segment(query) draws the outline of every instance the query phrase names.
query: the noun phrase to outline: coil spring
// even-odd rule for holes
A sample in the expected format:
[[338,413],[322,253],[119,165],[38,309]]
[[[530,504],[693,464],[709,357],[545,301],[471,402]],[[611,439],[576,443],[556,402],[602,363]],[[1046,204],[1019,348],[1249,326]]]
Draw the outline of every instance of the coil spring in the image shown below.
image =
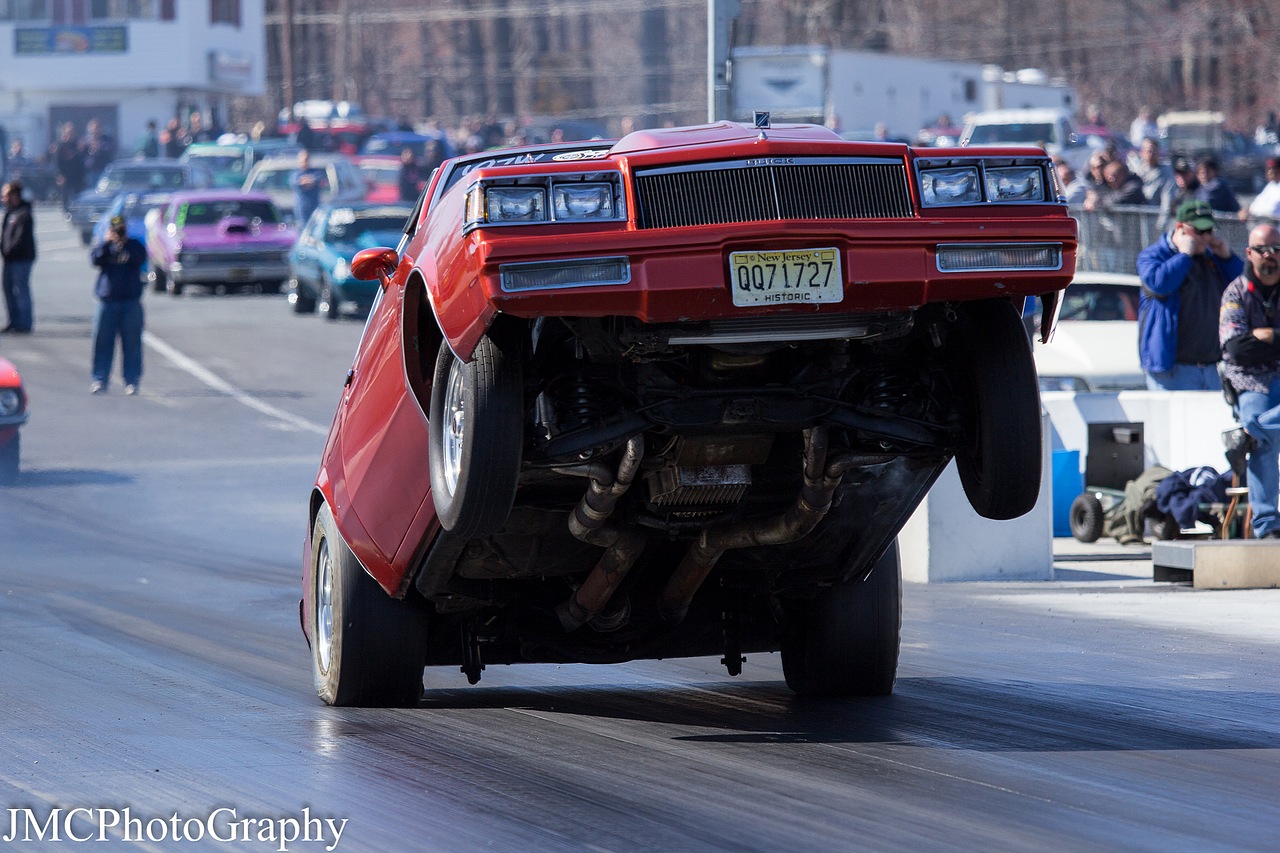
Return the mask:
[[603,418],[604,409],[603,404],[594,386],[581,377],[576,377],[562,391],[560,399],[564,419],[576,426],[587,425],[599,422]]
[[898,410],[906,403],[912,386],[911,376],[901,372],[886,372],[872,380],[867,389],[867,402],[871,407],[889,410]]

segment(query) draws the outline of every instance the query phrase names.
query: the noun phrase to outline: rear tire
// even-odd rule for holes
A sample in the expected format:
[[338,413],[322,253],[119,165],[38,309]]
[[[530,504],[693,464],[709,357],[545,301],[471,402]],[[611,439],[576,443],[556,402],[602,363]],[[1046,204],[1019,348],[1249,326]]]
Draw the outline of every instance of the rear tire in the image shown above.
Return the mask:
[[952,358],[954,385],[967,436],[955,457],[960,480],[975,511],[984,517],[1003,521],[1027,514],[1038,501],[1042,470],[1041,414],[1038,379],[1029,341],[1017,310],[1006,298],[964,303],[956,307],[957,318],[949,331],[947,347]]
[[790,623],[781,646],[781,658],[786,684],[798,695],[806,697],[862,697],[891,695],[895,680],[900,644],[901,608],[901,587],[898,545],[894,540],[866,579],[843,582],[823,591],[814,599],[793,603],[788,614]]
[[164,271],[156,267],[152,273],[152,290],[157,293],[164,292],[168,289],[168,280]]
[[1079,495],[1073,500],[1069,510],[1069,524],[1073,537],[1081,542],[1090,543],[1097,541],[1103,532],[1104,522],[1104,511],[1100,501],[1094,494],[1085,492]]
[[11,440],[4,447],[0,447],[0,486],[7,486],[15,483],[19,474],[20,460],[20,434],[14,434]]
[[318,696],[329,705],[367,707],[409,707],[417,704],[422,694],[426,646],[427,612],[421,601],[410,598],[402,601],[389,596],[363,568],[339,534],[328,504],[321,507],[313,530],[307,592],[312,631],[311,644],[314,681]]
[[495,534],[505,523],[514,502],[522,455],[523,382],[519,348],[512,343],[499,344],[489,332],[480,339],[470,363],[463,363],[454,356],[447,342],[442,342],[437,358],[431,394],[429,424],[429,463],[433,498],[441,526],[460,537],[471,538]]

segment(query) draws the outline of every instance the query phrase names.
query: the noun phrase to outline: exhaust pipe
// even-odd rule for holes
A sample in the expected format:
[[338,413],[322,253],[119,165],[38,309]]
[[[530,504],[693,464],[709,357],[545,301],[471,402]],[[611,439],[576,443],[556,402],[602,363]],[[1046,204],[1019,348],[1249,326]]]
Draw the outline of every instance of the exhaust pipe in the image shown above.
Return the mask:
[[599,617],[627,573],[639,557],[645,544],[645,535],[639,531],[625,528],[609,520],[617,504],[633,483],[644,454],[643,435],[634,435],[626,444],[616,475],[603,465],[554,469],[560,473],[586,476],[591,479],[588,490],[569,518],[569,530],[580,541],[606,549],[586,580],[567,600],[556,607],[557,616],[566,631],[571,631],[590,621],[600,630],[611,630],[625,624],[627,614],[623,611],[616,618],[602,621]]
[[744,547],[787,544],[807,536],[829,511],[833,494],[851,468],[893,460],[893,455],[843,453],[827,461],[827,434],[825,426],[805,430],[804,467],[804,483],[794,503],[780,515],[756,521],[727,524],[705,530],[687,552],[665,586],[660,598],[660,614],[666,621],[678,624],[685,616],[694,596],[725,551]]

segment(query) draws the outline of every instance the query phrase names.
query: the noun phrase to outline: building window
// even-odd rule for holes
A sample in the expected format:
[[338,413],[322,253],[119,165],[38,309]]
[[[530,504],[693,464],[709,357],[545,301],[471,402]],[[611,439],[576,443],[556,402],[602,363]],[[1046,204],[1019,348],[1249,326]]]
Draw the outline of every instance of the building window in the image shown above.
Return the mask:
[[48,22],[50,16],[48,0],[0,0],[0,20],[15,21],[35,21]]
[[240,0],[210,0],[210,20],[212,24],[228,24],[239,27],[241,22]]
[[158,16],[158,0],[91,0],[89,16],[91,20],[155,20]]

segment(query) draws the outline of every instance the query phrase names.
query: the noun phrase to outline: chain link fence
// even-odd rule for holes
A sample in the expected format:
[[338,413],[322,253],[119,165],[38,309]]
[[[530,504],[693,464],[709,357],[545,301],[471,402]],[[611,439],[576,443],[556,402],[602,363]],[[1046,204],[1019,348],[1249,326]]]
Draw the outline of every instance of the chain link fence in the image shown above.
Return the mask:
[[[1142,250],[1153,243],[1172,226],[1172,217],[1153,207],[1125,206],[1102,211],[1088,211],[1075,207],[1069,209],[1079,226],[1079,247],[1076,268],[1081,271],[1137,274],[1137,257]],[[1242,221],[1231,214],[1215,213],[1215,232],[1238,254],[1243,256],[1249,230],[1259,222],[1253,220]]]

